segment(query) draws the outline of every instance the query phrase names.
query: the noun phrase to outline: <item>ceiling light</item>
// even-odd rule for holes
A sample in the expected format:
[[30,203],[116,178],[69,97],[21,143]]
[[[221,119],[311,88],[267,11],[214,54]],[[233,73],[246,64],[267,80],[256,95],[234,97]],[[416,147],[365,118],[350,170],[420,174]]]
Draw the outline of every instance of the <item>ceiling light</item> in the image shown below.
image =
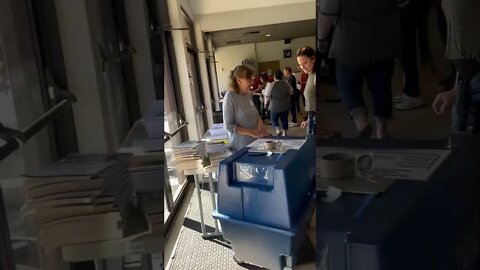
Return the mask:
[[264,36],[269,37],[271,36],[271,34],[267,34]]

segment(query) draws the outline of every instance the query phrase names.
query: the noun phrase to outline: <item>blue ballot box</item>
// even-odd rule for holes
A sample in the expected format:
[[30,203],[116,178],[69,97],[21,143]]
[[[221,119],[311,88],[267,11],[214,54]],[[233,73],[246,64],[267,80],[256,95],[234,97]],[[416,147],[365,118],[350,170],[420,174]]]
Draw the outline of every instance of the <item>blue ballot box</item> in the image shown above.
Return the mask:
[[218,208],[212,215],[219,220],[222,228],[224,238],[230,241],[237,260],[243,261],[272,269],[292,268],[296,260],[295,250],[306,240],[306,230],[314,210],[315,168],[315,140],[308,140],[297,150],[291,149],[283,154],[274,154],[270,156],[248,152],[249,148],[242,149],[221,162],[219,166],[218,197]]

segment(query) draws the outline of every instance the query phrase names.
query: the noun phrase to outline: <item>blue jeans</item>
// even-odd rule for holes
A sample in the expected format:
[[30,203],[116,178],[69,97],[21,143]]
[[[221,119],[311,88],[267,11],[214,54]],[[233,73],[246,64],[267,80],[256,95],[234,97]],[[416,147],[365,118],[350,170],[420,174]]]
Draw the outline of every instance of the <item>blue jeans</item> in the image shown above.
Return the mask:
[[280,119],[282,129],[287,130],[288,130],[288,115],[289,111],[286,111],[282,112],[274,113],[276,112],[270,112],[271,119],[273,128],[277,128],[279,125],[279,121]]
[[354,65],[342,63],[337,60],[337,84],[341,97],[349,112],[350,116],[360,112],[367,114],[367,108],[362,93],[363,83],[366,78],[367,84],[373,100],[374,110],[374,115],[379,118],[383,119],[392,117],[392,96],[391,83],[394,70],[394,59],[388,59],[369,64],[361,65]]
[[[480,131],[480,72],[477,72],[475,76],[469,81],[459,80],[459,84],[460,90],[457,96],[454,108],[452,111],[453,116],[452,125],[453,130],[459,132],[466,131],[469,123],[472,123],[468,120],[474,120],[474,132],[477,133]],[[472,108],[475,110],[474,114],[472,116]],[[473,119],[470,117],[473,116]]]
[[308,117],[307,122],[308,120],[307,131],[307,136],[311,135],[315,135],[316,133],[316,114],[314,111],[311,111],[307,112]]

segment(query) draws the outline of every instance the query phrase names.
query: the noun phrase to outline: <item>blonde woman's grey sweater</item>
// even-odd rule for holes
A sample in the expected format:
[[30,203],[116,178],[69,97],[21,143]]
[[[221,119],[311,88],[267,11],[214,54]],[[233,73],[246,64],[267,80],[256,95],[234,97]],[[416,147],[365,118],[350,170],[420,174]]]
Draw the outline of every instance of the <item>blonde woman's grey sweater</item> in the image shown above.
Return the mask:
[[225,95],[223,103],[223,117],[224,125],[229,134],[230,150],[235,151],[239,150],[254,141],[256,138],[249,136],[236,133],[235,128],[236,126],[244,128],[255,129],[257,128],[257,121],[259,116],[250,93],[242,94],[238,94],[232,91],[230,91]]

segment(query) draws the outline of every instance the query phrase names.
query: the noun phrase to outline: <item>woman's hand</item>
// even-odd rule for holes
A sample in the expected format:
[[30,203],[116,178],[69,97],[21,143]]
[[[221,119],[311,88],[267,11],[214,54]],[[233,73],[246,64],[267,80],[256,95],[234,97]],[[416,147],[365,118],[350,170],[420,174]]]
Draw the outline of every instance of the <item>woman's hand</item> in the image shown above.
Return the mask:
[[452,90],[450,91],[438,94],[435,99],[432,105],[433,111],[438,115],[442,115],[444,114],[446,110],[450,109],[453,105],[455,101],[457,92],[456,90]]
[[308,120],[304,121],[300,124],[300,126],[303,130],[304,129],[308,126]]
[[264,124],[262,119],[261,121],[260,117],[257,121],[257,130],[260,130],[265,129],[265,125]]
[[266,137],[272,135],[270,134],[264,129],[257,129],[253,131],[252,131],[250,135],[255,138],[261,138]]
[[266,130],[266,128],[263,122],[263,120],[259,119],[257,121],[257,138],[261,138],[263,137],[270,136],[270,135]]
[[265,129],[260,132],[260,137],[258,138],[261,138],[271,136],[270,132],[269,134]]

